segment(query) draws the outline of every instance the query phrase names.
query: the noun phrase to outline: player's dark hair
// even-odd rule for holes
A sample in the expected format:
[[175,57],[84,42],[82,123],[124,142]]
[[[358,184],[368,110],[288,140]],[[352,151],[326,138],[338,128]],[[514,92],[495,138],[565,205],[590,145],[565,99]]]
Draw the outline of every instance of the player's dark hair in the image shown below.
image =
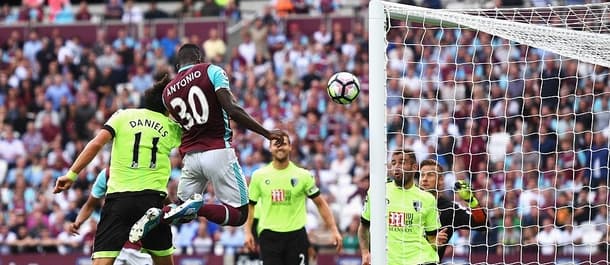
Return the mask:
[[284,131],[283,130],[278,133],[279,134],[283,137],[287,139],[287,143],[290,144],[291,144],[291,140],[289,134]]
[[191,43],[188,43],[183,45],[179,48],[177,55],[178,65],[180,67],[182,67],[187,65],[201,63],[203,60],[203,52],[200,47],[196,45]]
[[153,111],[161,113],[166,113],[166,109],[163,103],[162,95],[164,89],[170,81],[169,74],[167,73],[159,73],[155,75],[155,80],[158,80],[154,84],[152,88],[147,89],[144,94],[143,103],[143,108]]
[[431,159],[424,159],[420,164],[420,169],[425,166],[435,166],[439,172],[440,173],[442,173],[444,170],[442,166],[438,163],[438,161]]
[[404,155],[413,163],[417,163],[416,157],[414,151],[410,149],[406,148],[404,149],[396,149],[393,151],[392,152],[392,156],[397,155]]

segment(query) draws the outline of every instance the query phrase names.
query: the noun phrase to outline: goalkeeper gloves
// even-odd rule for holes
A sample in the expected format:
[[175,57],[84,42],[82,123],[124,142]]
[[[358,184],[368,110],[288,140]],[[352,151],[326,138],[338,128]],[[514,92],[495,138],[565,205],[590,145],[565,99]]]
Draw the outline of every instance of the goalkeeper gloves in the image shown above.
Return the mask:
[[460,180],[456,181],[454,186],[454,190],[458,195],[459,197],[467,202],[470,208],[474,208],[478,206],[479,203],[472,191],[469,184],[463,180]]

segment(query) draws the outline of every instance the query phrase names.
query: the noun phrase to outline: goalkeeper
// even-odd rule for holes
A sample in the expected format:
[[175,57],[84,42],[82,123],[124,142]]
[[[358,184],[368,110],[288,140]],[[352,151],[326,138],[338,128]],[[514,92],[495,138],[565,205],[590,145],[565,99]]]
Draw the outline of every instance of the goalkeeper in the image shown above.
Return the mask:
[[[391,157],[391,166],[389,173],[395,182],[386,184],[387,191],[386,196],[388,225],[387,230],[387,264],[436,264],[440,261],[436,251],[437,246],[446,243],[448,238],[445,229],[441,229],[436,200],[431,194],[420,189],[414,183],[414,177],[419,169],[413,150],[395,150]],[[358,235],[363,265],[370,265],[370,235],[369,231],[370,219],[370,205],[366,199],[361,219],[361,223],[358,230]]]
[[[442,195],[442,190],[444,186],[444,180],[442,177],[443,170],[436,160],[428,159],[421,162],[420,167],[420,178],[419,182],[422,189],[431,193],[437,198],[437,206],[440,213],[440,220],[442,227],[447,228],[447,235],[450,239],[455,230],[462,229],[472,229],[481,230],[485,229],[487,222],[487,215],[484,209],[480,207],[478,201],[471,190],[470,186],[465,182],[459,179],[455,184],[454,189],[458,196],[466,202],[469,208],[465,208]],[[438,255],[441,262],[445,251],[446,245],[438,247]]]

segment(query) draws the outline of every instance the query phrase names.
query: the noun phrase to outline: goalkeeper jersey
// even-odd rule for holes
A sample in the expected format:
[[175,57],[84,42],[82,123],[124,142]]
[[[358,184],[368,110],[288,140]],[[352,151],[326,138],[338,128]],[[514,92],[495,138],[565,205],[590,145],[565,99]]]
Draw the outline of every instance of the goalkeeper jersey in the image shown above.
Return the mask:
[[166,194],[171,168],[169,156],[171,150],[180,145],[181,129],[178,124],[172,121],[166,115],[146,109],[127,109],[116,111],[103,127],[113,135],[112,152],[108,175],[113,177],[107,179],[107,195],[119,196],[124,192],[137,192],[147,190],[160,191]]
[[[409,190],[398,186],[393,182],[386,184],[387,222],[387,260],[388,264],[412,264],[435,263],[439,263],[439,258],[435,250],[426,238],[426,234],[435,234],[437,230],[441,227],[437,207],[436,200],[433,195],[420,189],[414,185]],[[366,223],[370,222],[370,206],[367,195],[362,215],[362,221]]]

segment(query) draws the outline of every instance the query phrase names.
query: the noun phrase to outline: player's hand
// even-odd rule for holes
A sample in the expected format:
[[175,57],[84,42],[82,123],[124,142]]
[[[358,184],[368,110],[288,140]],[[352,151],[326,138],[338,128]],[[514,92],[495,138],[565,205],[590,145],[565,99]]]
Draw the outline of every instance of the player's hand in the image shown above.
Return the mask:
[[443,228],[437,233],[436,238],[436,245],[438,246],[446,244],[448,241],[448,237],[447,228]]
[[370,265],[371,263],[371,261],[370,252],[366,252],[368,253],[362,253],[362,265]]
[[471,189],[469,184],[463,180],[458,180],[457,182],[456,180],[454,187],[454,191],[457,193],[459,197],[468,203],[471,208],[478,206],[478,201],[474,195]]
[[72,235],[79,235],[79,232],[78,232],[80,228],[81,224],[82,223],[76,222],[75,222],[71,224],[69,230]]
[[58,193],[69,189],[73,183],[74,181],[67,177],[67,176],[63,176],[59,178],[58,178],[55,185],[53,193]]
[[250,233],[245,233],[245,246],[247,250],[251,252],[255,252],[256,250],[256,244],[253,235]]
[[334,240],[333,244],[335,245],[337,253],[338,252],[340,252],[342,248],[342,238],[341,234],[337,231],[335,231],[334,233],[333,231],[333,236]]
[[270,141],[274,141],[275,139],[275,145],[279,146],[283,144],[284,143],[284,139],[285,133],[279,129],[269,130],[269,139]]

